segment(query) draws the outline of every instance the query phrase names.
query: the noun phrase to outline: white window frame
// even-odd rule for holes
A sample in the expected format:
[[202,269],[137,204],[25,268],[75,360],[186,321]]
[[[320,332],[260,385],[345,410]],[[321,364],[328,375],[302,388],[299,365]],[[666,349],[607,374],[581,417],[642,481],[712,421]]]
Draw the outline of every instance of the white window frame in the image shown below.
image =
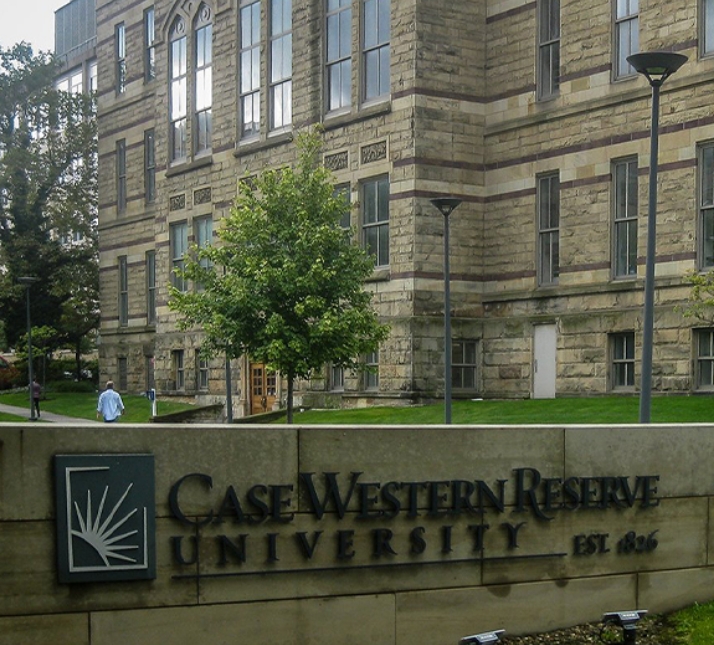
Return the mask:
[[613,74],[615,79],[628,78],[636,76],[637,72],[627,61],[627,57],[639,52],[639,0],[613,0],[614,34],[615,45],[614,49]]
[[293,64],[292,0],[272,0],[270,3],[269,46],[269,127],[271,131],[283,129],[289,129],[292,125],[292,86]]
[[619,332],[610,334],[610,359],[611,389],[614,391],[633,391],[635,388],[635,335],[633,331]]
[[387,267],[390,263],[390,206],[389,202],[390,184],[388,175],[384,175],[363,181],[361,187],[362,237],[365,250],[374,258],[376,267]]
[[699,268],[706,270],[714,268],[714,141],[698,146],[698,226],[699,230],[698,259]]
[[637,277],[638,220],[639,199],[638,165],[636,157],[612,162],[612,195],[613,229],[612,233],[613,243],[612,257],[613,277],[617,279],[632,279]]
[[390,33],[391,27],[390,0],[362,0],[362,19],[361,50],[362,67],[361,71],[362,79],[362,94],[364,102],[376,101],[389,96],[391,92],[390,75]]
[[261,0],[251,0],[240,5],[239,47],[239,140],[252,139],[260,135],[261,71]]
[[560,191],[559,172],[543,174],[537,177],[537,215],[538,237],[538,280],[539,286],[557,285],[560,271]]
[[560,61],[560,0],[539,0],[538,6],[537,87],[537,97],[541,100],[546,100],[559,95]]

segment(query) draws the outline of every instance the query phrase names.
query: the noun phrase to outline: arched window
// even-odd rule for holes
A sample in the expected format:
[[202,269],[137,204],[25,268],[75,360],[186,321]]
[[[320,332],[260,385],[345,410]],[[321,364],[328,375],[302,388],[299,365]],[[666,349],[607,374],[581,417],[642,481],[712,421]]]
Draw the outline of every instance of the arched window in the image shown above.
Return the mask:
[[186,25],[185,21],[182,17],[178,17],[174,20],[170,33],[170,154],[170,161],[177,161],[183,159],[187,156],[187,48]]
[[[202,2],[194,13],[183,12],[172,20],[169,32],[169,108],[170,112],[169,155],[171,163],[186,161],[190,155],[197,156],[211,151],[212,120],[212,9]],[[194,3],[185,3],[190,8]]]
[[211,151],[212,113],[212,35],[211,12],[208,6],[201,4],[194,23],[195,41],[195,68],[194,72],[195,84],[195,118],[194,123],[195,129],[194,142],[195,154]]

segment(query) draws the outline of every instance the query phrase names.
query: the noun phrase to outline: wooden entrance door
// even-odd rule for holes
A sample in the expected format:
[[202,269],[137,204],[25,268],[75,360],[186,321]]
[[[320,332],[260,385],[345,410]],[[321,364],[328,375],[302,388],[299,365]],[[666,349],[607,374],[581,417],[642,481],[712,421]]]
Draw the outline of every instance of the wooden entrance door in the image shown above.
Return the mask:
[[277,378],[275,372],[267,370],[264,364],[255,364],[251,363],[250,367],[251,389],[251,414],[258,414],[272,410],[276,398],[277,386]]

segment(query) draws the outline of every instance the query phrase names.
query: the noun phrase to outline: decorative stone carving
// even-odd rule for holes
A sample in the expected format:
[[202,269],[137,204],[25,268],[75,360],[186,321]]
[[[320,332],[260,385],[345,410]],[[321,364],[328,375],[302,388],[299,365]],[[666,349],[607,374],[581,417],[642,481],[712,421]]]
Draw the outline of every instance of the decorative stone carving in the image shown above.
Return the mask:
[[375,162],[386,158],[387,154],[387,140],[368,145],[361,148],[361,164],[363,165]]
[[212,202],[211,201],[211,187],[205,187],[194,191],[194,205],[198,205]]
[[324,161],[324,166],[331,171],[336,171],[346,169],[348,166],[348,151],[343,151],[337,153],[325,156]]
[[169,204],[169,210],[172,211],[183,210],[186,206],[186,198],[184,193],[179,195],[175,195],[170,197]]

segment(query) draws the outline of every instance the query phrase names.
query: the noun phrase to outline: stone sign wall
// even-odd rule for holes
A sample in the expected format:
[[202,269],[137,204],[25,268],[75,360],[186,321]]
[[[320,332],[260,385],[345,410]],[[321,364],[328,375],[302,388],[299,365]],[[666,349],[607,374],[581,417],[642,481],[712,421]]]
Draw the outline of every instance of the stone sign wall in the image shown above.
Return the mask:
[[193,643],[429,645],[456,644],[462,636],[501,628],[512,634],[546,630],[598,619],[607,611],[642,609],[659,612],[714,598],[714,532],[709,523],[714,477],[708,456],[714,453],[714,426],[337,428],[188,426],[28,427],[0,423],[0,643],[110,644]]

